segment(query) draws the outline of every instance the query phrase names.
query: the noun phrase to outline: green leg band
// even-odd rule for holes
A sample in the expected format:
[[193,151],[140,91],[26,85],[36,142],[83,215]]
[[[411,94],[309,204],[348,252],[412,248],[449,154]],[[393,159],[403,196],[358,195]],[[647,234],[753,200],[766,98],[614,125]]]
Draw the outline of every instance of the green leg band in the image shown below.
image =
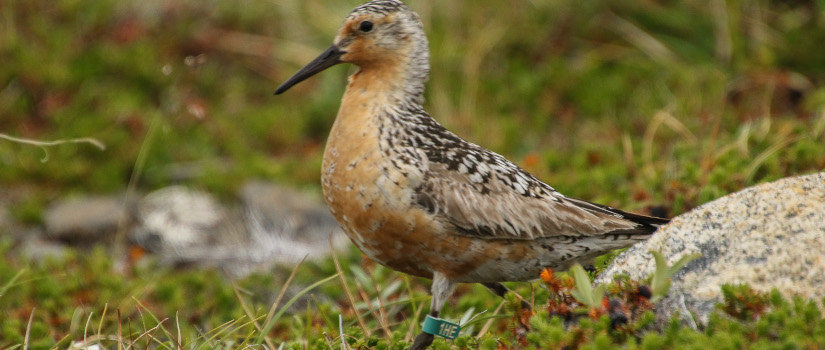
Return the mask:
[[455,339],[458,335],[460,331],[461,327],[457,324],[443,320],[443,319],[431,317],[430,315],[427,315],[423,324],[422,331],[426,333],[435,335],[449,339]]

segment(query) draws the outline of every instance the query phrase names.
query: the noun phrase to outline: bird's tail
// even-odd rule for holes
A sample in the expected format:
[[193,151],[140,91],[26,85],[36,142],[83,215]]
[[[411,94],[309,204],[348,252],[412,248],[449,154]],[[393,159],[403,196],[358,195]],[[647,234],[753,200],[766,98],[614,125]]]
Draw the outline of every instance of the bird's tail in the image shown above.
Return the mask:
[[607,234],[623,234],[645,236],[649,236],[661,226],[670,222],[670,219],[630,213],[607,206],[578,199],[566,198],[570,202],[585,209],[602,213],[621,217],[621,218],[637,224],[638,226],[632,229],[618,230]]

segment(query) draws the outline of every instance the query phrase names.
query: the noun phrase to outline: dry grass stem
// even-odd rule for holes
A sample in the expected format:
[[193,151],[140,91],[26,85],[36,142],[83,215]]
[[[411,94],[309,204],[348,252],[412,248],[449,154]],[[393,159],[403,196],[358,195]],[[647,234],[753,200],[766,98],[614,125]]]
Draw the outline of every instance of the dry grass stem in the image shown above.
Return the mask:
[[503,308],[506,303],[506,300],[502,300],[493,312],[490,319],[487,320],[487,321],[482,328],[481,328],[476,336],[476,338],[481,338],[490,328],[495,320],[495,318]]
[[333,247],[332,240],[331,237],[329,241],[331,253],[336,270],[340,278],[341,284],[345,292],[356,317],[359,326],[362,330],[366,336],[370,336],[371,333],[366,325],[366,323],[358,311],[355,307],[356,302],[350,289],[348,286],[344,273],[342,271],[338,257]]
[[376,292],[376,297],[379,305],[378,309],[379,315],[379,322],[384,330],[385,336],[388,342],[390,342],[391,334],[388,323],[386,309],[385,309],[381,295],[381,289],[379,285],[372,274],[369,274],[371,280],[373,284],[374,288]]

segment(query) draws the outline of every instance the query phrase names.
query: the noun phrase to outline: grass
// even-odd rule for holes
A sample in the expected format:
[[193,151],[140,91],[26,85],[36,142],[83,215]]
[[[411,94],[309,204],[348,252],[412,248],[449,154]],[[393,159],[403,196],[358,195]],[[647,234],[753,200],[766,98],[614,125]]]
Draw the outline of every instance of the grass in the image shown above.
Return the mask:
[[[419,314],[428,297],[418,281],[373,264],[360,265],[356,254],[348,254],[342,265],[337,262],[307,263],[296,266],[289,277],[282,273],[254,275],[238,281],[227,281],[215,271],[176,271],[159,267],[149,260],[130,265],[125,274],[112,274],[111,262],[103,249],[97,249],[91,254],[70,254],[67,258],[34,263],[19,259],[10,253],[11,244],[7,242],[1,247],[4,257],[0,266],[0,282],[4,283],[0,297],[0,305],[8,317],[0,320],[0,346],[7,347],[27,343],[32,348],[70,347],[77,343],[142,348],[236,348],[246,344],[266,344],[273,348],[280,344],[326,346],[322,334],[331,339],[338,335],[338,315],[345,315],[344,329],[349,337],[371,343],[398,342],[417,333],[417,325],[411,324],[410,315]],[[480,297],[465,298],[461,303],[465,309],[480,309],[488,299],[496,300],[487,291]],[[474,286],[474,293],[485,290]],[[462,294],[472,294],[467,287]],[[315,280],[320,275],[329,277]]]
[[[348,348],[404,349],[420,330],[421,311],[430,300],[420,282],[349,254],[342,260],[303,263],[288,271],[253,275],[238,281],[227,281],[216,271],[164,269],[150,259],[132,263],[123,274],[112,274],[111,260],[102,248],[87,254],[71,253],[66,257],[33,264],[10,254],[11,243],[0,244],[4,259],[0,260],[0,306],[6,316],[0,320],[0,347],[7,349],[80,349],[96,346],[113,349],[237,349],[244,348],[295,349],[340,349],[341,333]],[[479,285],[461,285],[454,303],[446,305],[444,316],[463,325],[461,335],[455,340],[436,339],[434,349],[570,348],[611,349],[620,346],[633,349],[688,348],[774,348],[821,348],[825,342],[825,321],[815,301],[782,298],[778,292],[761,293],[744,286],[723,286],[725,302],[719,306],[721,312],[713,316],[706,329],[699,331],[674,323],[662,331],[654,330],[652,312],[633,312],[629,323],[613,325],[613,312],[600,307],[598,302],[572,301],[571,296],[583,289],[579,275],[574,283],[569,275],[542,276],[545,282],[511,284],[536,306],[534,315],[518,309],[520,302],[512,293],[503,301]],[[625,280],[622,284],[598,289],[614,296],[624,294],[628,303],[638,304],[638,283]],[[569,312],[578,315],[570,326]]]
[[[432,67],[426,107],[437,120],[467,139],[500,152],[565,194],[640,212],[661,204],[672,216],[749,185],[825,169],[825,49],[825,5],[820,1],[687,1],[667,3],[652,1],[573,1],[411,0],[408,4],[422,15],[430,40]],[[203,188],[230,200],[244,179],[263,178],[317,190],[323,145],[351,67],[336,67],[292,89],[288,96],[271,96],[276,86],[328,46],[343,16],[360,1],[207,2],[186,0],[133,2],[72,0],[0,1],[0,176],[0,192],[16,220],[39,226],[45,206],[56,198],[87,193],[114,193],[127,189],[148,191],[175,183]],[[233,286],[214,271],[171,271],[135,264],[124,275],[114,274],[105,252],[37,264],[25,261],[7,246],[0,267],[0,311],[10,316],[0,321],[0,346],[46,348],[56,343],[63,349],[73,341],[118,337],[106,346],[138,344],[160,348],[202,348],[287,342],[288,348],[333,348],[340,313],[351,345],[398,347],[418,331],[412,320],[428,305],[424,282],[360,261],[356,252],[342,256],[339,264],[329,261],[301,265],[290,284],[305,287],[335,275],[282,313],[269,332],[262,332],[267,317],[287,308],[271,306],[286,281],[272,275],[251,276]],[[473,336],[453,343],[454,347],[508,343],[512,311],[477,286],[464,286],[444,314],[469,316],[487,310],[473,321]],[[106,146],[105,151],[86,143],[64,143],[42,147],[11,141],[9,137],[46,142],[92,138]],[[520,285],[521,295],[531,295],[530,285]],[[540,332],[558,332],[551,324]]]

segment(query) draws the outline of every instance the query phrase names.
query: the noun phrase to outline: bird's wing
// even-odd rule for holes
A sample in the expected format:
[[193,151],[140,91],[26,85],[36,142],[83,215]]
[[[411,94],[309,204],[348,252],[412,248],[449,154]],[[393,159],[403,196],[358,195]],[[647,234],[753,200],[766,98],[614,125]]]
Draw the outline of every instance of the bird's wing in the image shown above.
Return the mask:
[[429,161],[423,174],[422,181],[416,192],[417,204],[433,213],[443,221],[455,227],[459,233],[488,238],[529,239],[554,236],[585,236],[615,234],[649,234],[668,220],[626,213],[609,207],[567,197],[545,184],[500,155],[464,141],[461,148],[453,148],[446,154],[433,155],[432,151],[427,153]]

